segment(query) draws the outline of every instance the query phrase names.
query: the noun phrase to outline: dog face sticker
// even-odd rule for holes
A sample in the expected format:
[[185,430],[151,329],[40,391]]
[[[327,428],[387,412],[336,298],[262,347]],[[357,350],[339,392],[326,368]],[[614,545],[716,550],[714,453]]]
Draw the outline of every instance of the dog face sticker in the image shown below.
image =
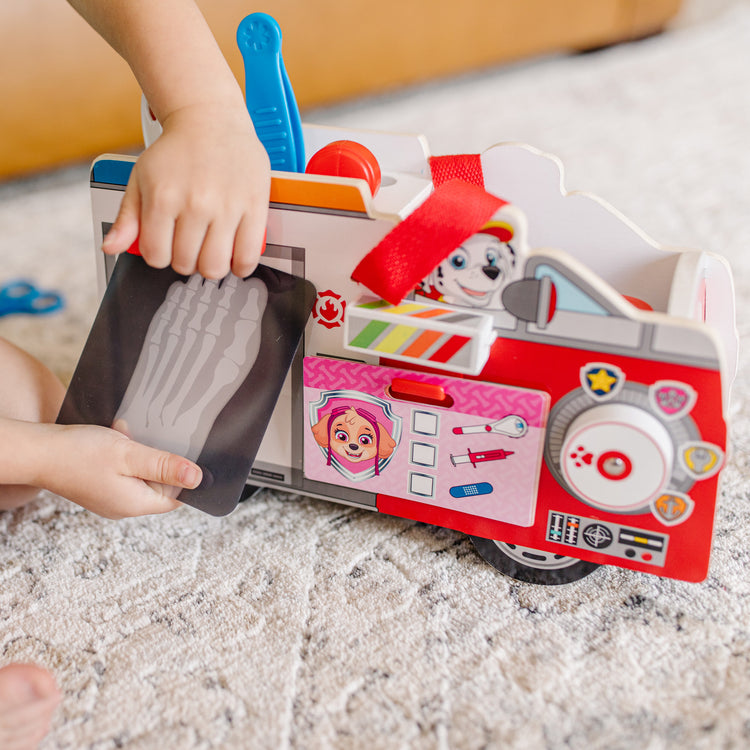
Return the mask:
[[436,267],[434,271],[422,282],[419,293],[445,303],[493,310],[502,309],[501,292],[514,276],[516,265],[521,254],[525,254],[525,228],[523,216],[513,206],[506,206],[494,219],[486,224],[480,231],[469,238]]
[[325,456],[327,465],[333,467],[348,479],[355,481],[379,476],[382,469],[386,466],[397,447],[401,429],[400,418],[392,413],[388,403],[367,394],[355,393],[348,395],[338,392],[328,392],[315,404],[311,404],[310,418],[312,435]]

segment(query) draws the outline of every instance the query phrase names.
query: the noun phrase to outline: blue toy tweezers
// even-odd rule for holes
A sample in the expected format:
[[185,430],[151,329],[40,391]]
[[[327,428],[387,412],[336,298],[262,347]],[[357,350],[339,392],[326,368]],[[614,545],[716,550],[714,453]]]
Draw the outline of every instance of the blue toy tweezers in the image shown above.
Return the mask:
[[237,42],[244,61],[246,106],[253,122],[258,137],[266,149],[273,170],[296,172],[305,172],[305,153],[301,122],[297,104],[281,55],[281,33],[278,23],[269,15],[262,13],[254,13],[243,19],[237,30]]

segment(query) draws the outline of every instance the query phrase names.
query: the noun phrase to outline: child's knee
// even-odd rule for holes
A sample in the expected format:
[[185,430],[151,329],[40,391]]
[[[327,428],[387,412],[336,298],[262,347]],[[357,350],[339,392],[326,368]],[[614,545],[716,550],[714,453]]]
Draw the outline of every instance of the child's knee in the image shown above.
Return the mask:
[[56,418],[65,393],[64,387],[57,377],[39,361],[18,347],[0,338],[0,416],[28,421],[53,422]]

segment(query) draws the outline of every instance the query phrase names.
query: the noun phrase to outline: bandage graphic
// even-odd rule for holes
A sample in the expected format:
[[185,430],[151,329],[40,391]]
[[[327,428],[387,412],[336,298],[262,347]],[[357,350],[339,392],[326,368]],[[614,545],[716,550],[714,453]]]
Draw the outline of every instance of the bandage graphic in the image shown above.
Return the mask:
[[493,489],[492,485],[486,482],[479,482],[471,484],[453,486],[449,490],[450,495],[454,498],[459,499],[470,498],[475,496],[484,495],[492,493]]

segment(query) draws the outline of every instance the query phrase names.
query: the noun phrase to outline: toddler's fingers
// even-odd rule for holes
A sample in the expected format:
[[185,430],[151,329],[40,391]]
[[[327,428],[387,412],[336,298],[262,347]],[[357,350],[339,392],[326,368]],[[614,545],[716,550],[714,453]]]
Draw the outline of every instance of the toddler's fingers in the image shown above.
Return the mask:
[[152,448],[136,442],[130,441],[127,450],[126,464],[131,475],[148,482],[155,482],[159,484],[189,489],[194,489],[199,485],[202,479],[202,471],[198,465],[187,459],[168,452]]
[[234,227],[226,222],[213,222],[209,228],[204,239],[197,265],[197,269],[205,278],[217,280],[223,278],[229,273],[234,237]]
[[198,262],[199,256],[202,252],[201,246],[205,246],[206,228],[207,222],[199,216],[187,213],[180,216],[175,224],[171,264],[173,269],[178,273],[185,275],[192,275],[199,267]]
[[241,279],[247,277],[254,271],[265,248],[266,238],[265,217],[262,223],[255,217],[246,215],[239,224],[235,238],[231,267],[232,272]]
[[138,238],[140,221],[139,219],[141,199],[140,192],[136,181],[131,176],[115,221],[103,240],[102,249],[106,254],[118,254],[127,250]]
[[141,230],[139,238],[139,250],[145,261],[152,267],[161,269],[169,267],[172,261],[175,226],[175,217],[171,211],[152,204],[142,206],[141,223]]

